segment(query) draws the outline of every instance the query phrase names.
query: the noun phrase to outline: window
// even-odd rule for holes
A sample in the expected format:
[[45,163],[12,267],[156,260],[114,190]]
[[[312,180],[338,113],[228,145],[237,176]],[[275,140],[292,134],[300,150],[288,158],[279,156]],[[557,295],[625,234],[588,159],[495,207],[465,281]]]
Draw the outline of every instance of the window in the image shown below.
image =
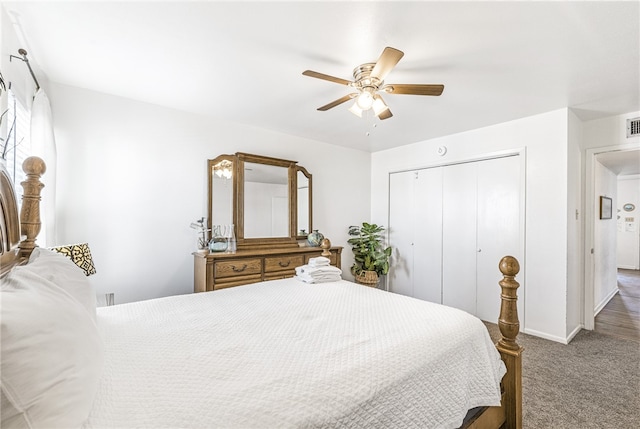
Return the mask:
[[6,123],[5,140],[2,145],[6,144],[6,153],[7,169],[12,179],[15,186],[18,199],[18,205],[21,206],[23,190],[19,184],[27,178],[22,169],[22,165],[25,159],[31,155],[30,134],[30,113],[22,104],[10,89],[8,93],[7,111],[3,119]]

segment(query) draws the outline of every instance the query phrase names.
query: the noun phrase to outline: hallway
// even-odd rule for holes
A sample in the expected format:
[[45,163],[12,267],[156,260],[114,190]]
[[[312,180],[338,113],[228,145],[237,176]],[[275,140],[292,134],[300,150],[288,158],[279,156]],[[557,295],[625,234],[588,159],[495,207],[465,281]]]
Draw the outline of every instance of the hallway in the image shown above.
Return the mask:
[[634,341],[640,342],[640,271],[636,270],[618,269],[618,283],[619,291],[606,305],[595,318],[595,331],[602,334],[615,336]]

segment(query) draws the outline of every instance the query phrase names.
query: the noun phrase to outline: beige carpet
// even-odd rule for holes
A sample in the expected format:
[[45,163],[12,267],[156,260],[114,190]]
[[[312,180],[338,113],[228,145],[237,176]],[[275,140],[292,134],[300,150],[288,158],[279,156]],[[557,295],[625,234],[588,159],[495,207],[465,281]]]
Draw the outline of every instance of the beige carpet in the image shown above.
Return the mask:
[[[519,334],[518,341],[525,349],[523,356],[523,429],[640,429],[640,343],[623,340],[590,331],[582,330],[569,345],[565,345],[524,334]],[[497,340],[500,335],[496,324],[486,323],[492,338]]]

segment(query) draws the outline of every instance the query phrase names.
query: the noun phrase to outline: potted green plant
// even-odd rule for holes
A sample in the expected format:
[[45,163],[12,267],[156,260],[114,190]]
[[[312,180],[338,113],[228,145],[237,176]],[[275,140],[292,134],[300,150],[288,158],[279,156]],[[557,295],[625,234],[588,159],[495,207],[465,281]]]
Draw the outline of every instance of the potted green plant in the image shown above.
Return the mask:
[[354,256],[354,263],[351,268],[351,270],[355,277],[356,282],[372,286],[377,285],[380,275],[386,275],[389,270],[389,260],[392,251],[391,247],[384,247],[384,227],[374,224],[363,222],[361,226],[350,226],[348,233],[351,238],[348,241],[352,248]]

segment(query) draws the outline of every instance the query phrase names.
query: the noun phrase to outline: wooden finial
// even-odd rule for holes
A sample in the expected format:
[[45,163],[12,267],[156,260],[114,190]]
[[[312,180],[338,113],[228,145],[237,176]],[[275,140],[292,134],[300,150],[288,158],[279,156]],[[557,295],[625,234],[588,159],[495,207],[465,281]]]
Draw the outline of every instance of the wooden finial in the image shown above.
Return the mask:
[[500,314],[498,324],[502,337],[498,342],[496,346],[508,371],[501,382],[504,393],[502,407],[505,411],[505,424],[501,427],[521,429],[523,417],[522,410],[522,353],[524,349],[516,343],[516,338],[519,332],[519,324],[517,310],[517,289],[520,285],[514,278],[520,269],[518,261],[513,256],[506,256],[499,262],[499,268],[504,277],[499,283],[502,289]]
[[331,253],[329,249],[331,248],[331,243],[329,239],[328,238],[324,238],[321,242],[321,246],[320,246],[323,250],[321,254],[321,256],[327,257],[331,257]]
[[520,347],[516,342],[516,338],[519,332],[519,323],[517,311],[517,288],[521,285],[514,279],[520,269],[518,261],[513,256],[504,256],[499,263],[499,268],[504,277],[499,283],[502,289],[500,314],[498,324],[502,337],[499,341],[499,345],[507,349],[514,350],[520,349]]
[[20,214],[21,234],[27,237],[20,242],[19,247],[21,256],[28,257],[32,251],[36,246],[35,242],[41,228],[40,209],[41,191],[44,185],[39,179],[46,170],[46,166],[43,160],[38,157],[33,156],[26,159],[23,164],[23,169],[27,175],[27,179],[21,183],[24,190],[23,195],[23,200]]

